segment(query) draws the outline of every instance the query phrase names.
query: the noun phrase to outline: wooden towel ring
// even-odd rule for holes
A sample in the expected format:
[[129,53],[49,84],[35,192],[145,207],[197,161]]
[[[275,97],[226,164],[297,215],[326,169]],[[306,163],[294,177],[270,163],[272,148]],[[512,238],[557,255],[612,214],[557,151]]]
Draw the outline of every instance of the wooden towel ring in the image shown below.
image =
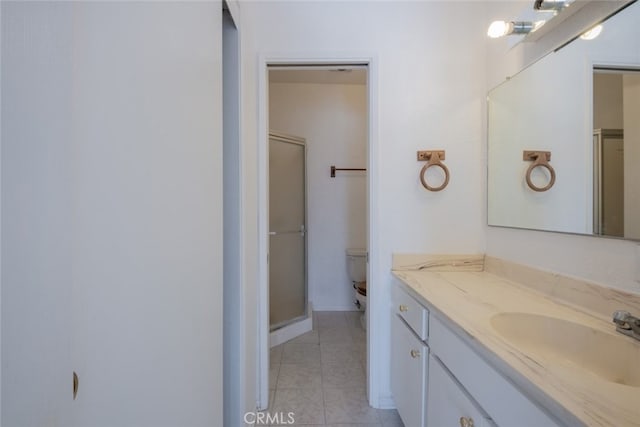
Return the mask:
[[[523,160],[533,161],[526,172],[526,180],[527,184],[533,191],[540,192],[544,192],[550,189],[554,184],[556,179],[556,175],[555,171],[549,163],[551,155],[550,151],[523,151]],[[531,175],[533,170],[538,167],[546,168],[550,174],[549,182],[543,187],[539,187],[534,184],[531,179]]]
[[[420,173],[420,179],[422,184],[427,190],[435,192],[443,190],[448,184],[450,175],[448,168],[442,162],[438,151],[432,151],[424,153],[422,158],[427,158],[428,160],[427,164],[424,165]],[[426,172],[429,168],[434,166],[437,166],[441,168],[445,175],[444,181],[441,185],[437,187],[433,187],[428,184],[425,176]],[[421,159],[420,153],[418,153],[418,158]],[[444,158],[444,151],[443,154],[443,160]]]

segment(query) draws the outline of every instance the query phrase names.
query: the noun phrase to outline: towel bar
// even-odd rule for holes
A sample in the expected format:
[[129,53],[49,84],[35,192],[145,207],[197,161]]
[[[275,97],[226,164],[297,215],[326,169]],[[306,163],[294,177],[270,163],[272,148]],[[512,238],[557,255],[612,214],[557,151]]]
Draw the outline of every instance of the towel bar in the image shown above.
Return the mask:
[[331,175],[330,175],[333,179],[335,176],[335,172],[338,171],[365,171],[368,169],[364,168],[335,168],[337,167],[333,165],[330,167]]

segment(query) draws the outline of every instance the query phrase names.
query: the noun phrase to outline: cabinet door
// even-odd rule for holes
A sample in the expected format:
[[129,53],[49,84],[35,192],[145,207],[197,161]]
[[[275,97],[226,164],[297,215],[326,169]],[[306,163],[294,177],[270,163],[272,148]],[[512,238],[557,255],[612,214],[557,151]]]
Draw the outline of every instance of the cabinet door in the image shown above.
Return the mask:
[[418,427],[425,426],[425,394],[426,390],[428,347],[414,335],[406,324],[397,314],[392,317],[392,331],[391,338],[392,342],[391,361],[391,385],[397,409],[405,425],[409,427]]
[[491,427],[495,425],[455,378],[449,372],[435,356],[429,355],[429,374],[427,412],[427,426],[432,427]]

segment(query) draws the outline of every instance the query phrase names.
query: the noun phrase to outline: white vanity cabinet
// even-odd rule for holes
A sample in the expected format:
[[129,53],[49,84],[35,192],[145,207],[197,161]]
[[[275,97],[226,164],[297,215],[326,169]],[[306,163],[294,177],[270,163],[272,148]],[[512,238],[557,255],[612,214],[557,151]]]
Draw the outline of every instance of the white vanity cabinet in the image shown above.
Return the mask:
[[399,414],[407,427],[512,427],[558,427],[562,425],[545,410],[534,403],[482,357],[449,325],[449,321],[442,321],[438,314],[431,313],[398,283],[392,287],[393,303],[391,333],[391,387]]
[[397,409],[405,425],[413,427],[426,427],[426,400],[428,369],[429,348],[426,343],[428,311],[410,296],[398,287],[394,287],[394,292],[391,331],[391,386]]
[[460,426],[465,427],[496,427],[490,418],[467,392],[436,356],[432,354],[429,357],[428,403],[427,412],[427,426],[434,427]]
[[[469,396],[482,407],[483,412],[487,413],[496,425],[508,427],[512,426],[525,427],[558,427],[562,425],[541,408],[536,405],[492,366],[482,358],[461,338],[436,316],[432,316],[430,320],[430,340],[432,353],[438,358]],[[428,427],[440,427],[440,424],[430,425]]]

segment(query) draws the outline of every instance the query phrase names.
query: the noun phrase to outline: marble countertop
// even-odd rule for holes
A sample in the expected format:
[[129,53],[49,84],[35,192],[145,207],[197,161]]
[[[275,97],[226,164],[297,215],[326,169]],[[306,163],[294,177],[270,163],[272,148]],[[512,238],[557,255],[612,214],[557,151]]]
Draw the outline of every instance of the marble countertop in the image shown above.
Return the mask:
[[[393,275],[401,280],[409,291],[431,309],[432,313],[444,320],[486,360],[500,372],[507,377],[533,401],[539,404],[567,425],[608,426],[640,426],[640,388],[607,381],[588,371],[559,364],[523,352],[495,331],[490,320],[496,314],[508,312],[530,313],[564,319],[634,342],[633,338],[625,337],[616,332],[612,320],[588,311],[579,309],[535,290],[472,266],[474,262],[457,262],[457,271],[445,271],[442,263],[429,261],[429,263],[413,263],[408,267],[399,267],[394,263]],[[639,356],[640,352],[640,342],[637,342]],[[636,366],[640,370],[640,357]],[[435,266],[436,271],[429,270]]]

